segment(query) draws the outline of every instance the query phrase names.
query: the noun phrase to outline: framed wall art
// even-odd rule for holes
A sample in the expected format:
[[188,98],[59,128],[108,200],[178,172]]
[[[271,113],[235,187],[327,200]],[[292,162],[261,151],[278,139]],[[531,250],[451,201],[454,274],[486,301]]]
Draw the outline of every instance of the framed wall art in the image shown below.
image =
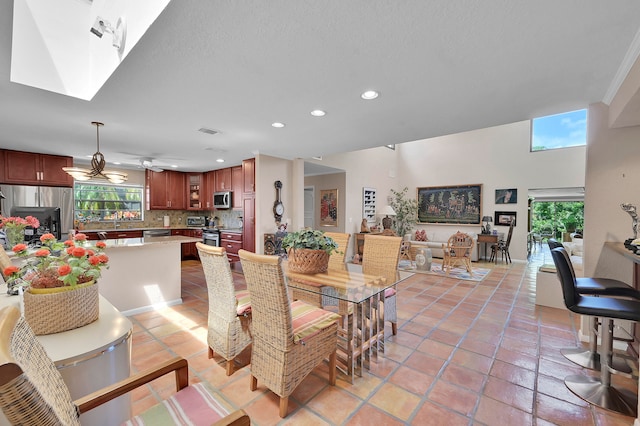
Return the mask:
[[329,190],[320,190],[320,226],[337,226],[338,222],[337,218],[338,210],[338,189],[333,189]]
[[482,184],[469,185],[428,187],[417,188],[418,214],[418,223],[441,224],[461,224],[480,225],[482,216],[481,212],[482,200]]
[[516,212],[510,211],[496,211],[494,214],[494,226],[509,226],[513,220],[514,228],[516,225]]
[[517,203],[517,189],[495,189],[495,204],[513,204]]

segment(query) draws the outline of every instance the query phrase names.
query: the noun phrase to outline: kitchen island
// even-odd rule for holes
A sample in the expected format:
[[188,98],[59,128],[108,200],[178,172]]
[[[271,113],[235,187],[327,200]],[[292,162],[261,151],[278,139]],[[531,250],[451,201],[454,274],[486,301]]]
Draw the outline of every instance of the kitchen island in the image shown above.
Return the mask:
[[109,257],[109,269],[102,270],[102,276],[99,280],[100,293],[124,315],[130,315],[151,310],[155,308],[174,305],[182,303],[181,294],[181,243],[201,242],[201,239],[183,236],[162,236],[158,237],[111,239],[104,240],[107,245],[105,252]]

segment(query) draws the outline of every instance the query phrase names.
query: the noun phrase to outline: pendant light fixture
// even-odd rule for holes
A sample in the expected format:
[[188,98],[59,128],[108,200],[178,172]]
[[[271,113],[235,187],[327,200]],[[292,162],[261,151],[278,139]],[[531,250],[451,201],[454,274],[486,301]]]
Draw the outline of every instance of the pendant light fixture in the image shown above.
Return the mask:
[[115,171],[110,171],[104,170],[106,163],[103,155],[100,151],[99,140],[99,128],[105,124],[98,122],[92,122],[91,124],[96,126],[97,152],[93,154],[91,162],[91,170],[78,167],[65,167],[62,169],[76,180],[85,181],[94,178],[100,178],[109,180],[112,183],[119,184],[125,182],[128,178],[126,173]]

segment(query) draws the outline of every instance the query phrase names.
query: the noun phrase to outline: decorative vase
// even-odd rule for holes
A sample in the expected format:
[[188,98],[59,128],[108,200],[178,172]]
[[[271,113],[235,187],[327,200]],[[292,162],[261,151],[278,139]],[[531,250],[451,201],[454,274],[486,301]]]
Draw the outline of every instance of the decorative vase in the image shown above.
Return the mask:
[[74,286],[35,289],[30,287],[23,294],[24,310],[24,316],[36,335],[41,335],[57,333],[81,327],[97,320],[99,315],[99,294],[97,282],[92,281]]
[[10,249],[16,245],[24,242],[25,236],[25,230],[23,227],[15,226],[6,226],[5,231],[8,247]]
[[289,249],[288,254],[288,267],[290,271],[306,274],[312,274],[324,272],[328,269],[329,255],[326,251],[322,250],[304,249],[298,248],[296,249]]

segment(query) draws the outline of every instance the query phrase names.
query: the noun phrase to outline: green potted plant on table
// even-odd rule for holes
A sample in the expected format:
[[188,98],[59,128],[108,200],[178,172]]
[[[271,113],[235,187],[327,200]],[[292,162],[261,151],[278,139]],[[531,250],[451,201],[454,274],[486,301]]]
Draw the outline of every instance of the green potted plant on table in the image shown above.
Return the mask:
[[312,274],[326,271],[328,267],[329,257],[332,253],[337,252],[337,243],[331,238],[325,235],[323,231],[306,228],[300,231],[288,233],[282,240],[282,248],[287,252],[288,256],[289,270],[295,272]]

